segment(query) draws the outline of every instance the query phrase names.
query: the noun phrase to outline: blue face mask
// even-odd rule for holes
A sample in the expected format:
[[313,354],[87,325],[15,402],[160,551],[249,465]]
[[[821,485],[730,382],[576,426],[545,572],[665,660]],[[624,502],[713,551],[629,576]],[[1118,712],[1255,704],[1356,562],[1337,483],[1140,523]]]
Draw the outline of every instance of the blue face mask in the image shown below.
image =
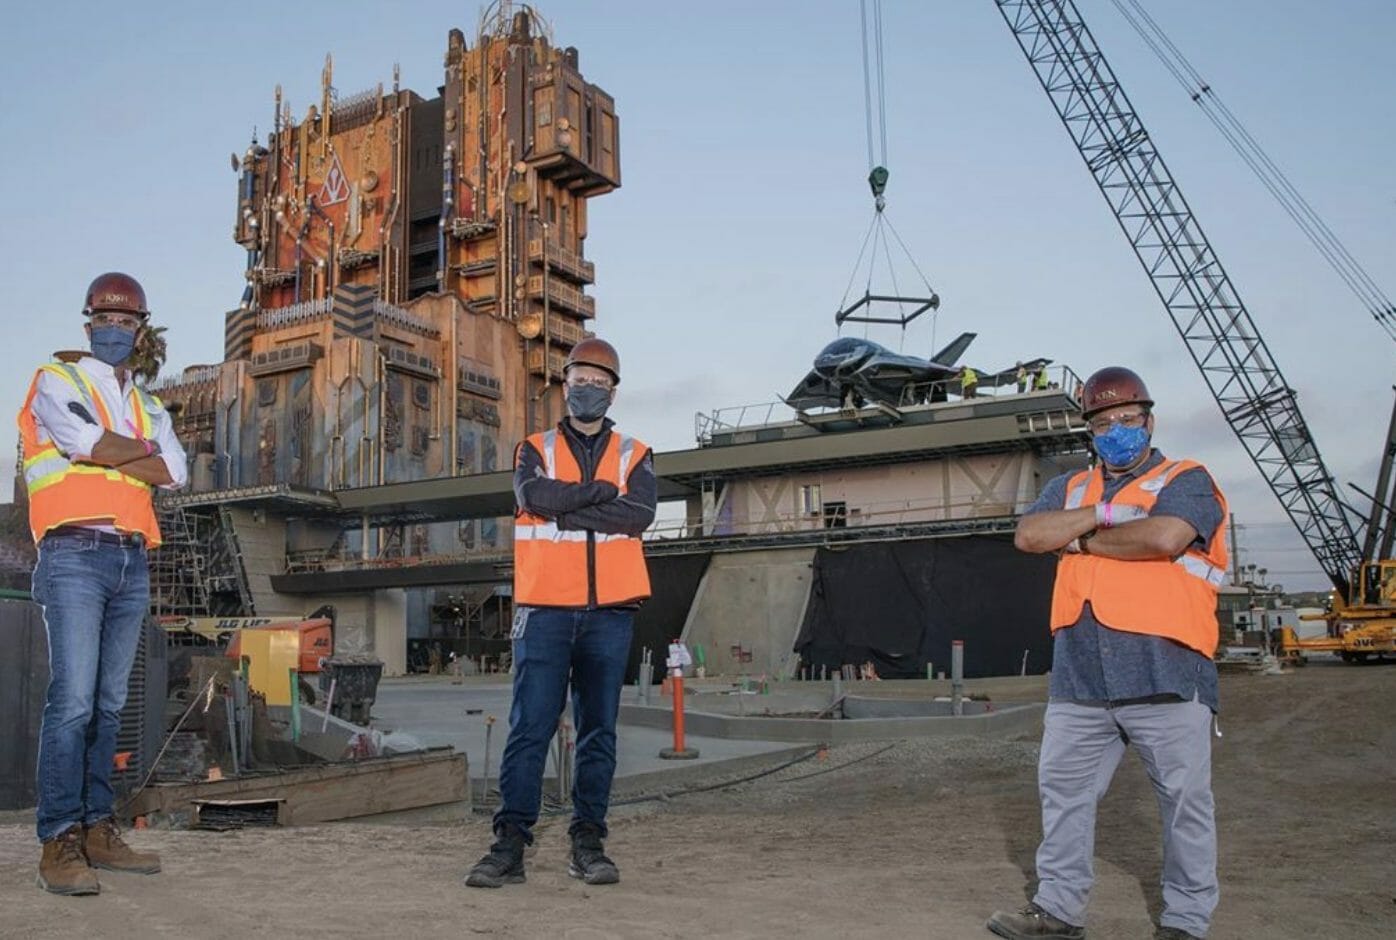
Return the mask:
[[1147,426],[1129,428],[1117,423],[1112,425],[1109,431],[1094,436],[1093,441],[1096,452],[1108,467],[1118,468],[1130,467],[1149,447],[1150,437]]
[[91,334],[91,347],[92,355],[99,360],[113,367],[120,365],[126,361],[132,353],[137,333],[114,326],[93,327]]

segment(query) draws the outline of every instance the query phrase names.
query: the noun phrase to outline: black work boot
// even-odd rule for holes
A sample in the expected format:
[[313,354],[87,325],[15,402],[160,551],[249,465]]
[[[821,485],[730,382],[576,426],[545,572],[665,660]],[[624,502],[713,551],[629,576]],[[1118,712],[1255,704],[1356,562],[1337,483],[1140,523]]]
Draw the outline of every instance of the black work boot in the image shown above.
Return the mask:
[[1033,902],[1018,912],[996,911],[986,924],[987,929],[998,936],[1014,940],[1038,940],[1042,938],[1054,938],[1058,940],[1083,940],[1086,928],[1069,924],[1050,914]]
[[581,824],[571,833],[572,845],[571,858],[568,871],[569,875],[592,885],[613,884],[619,882],[619,872],[615,863],[604,854],[601,830],[596,826],[589,824]]
[[1154,935],[1154,940],[1201,940],[1201,938],[1178,927],[1166,926],[1160,925]]
[[506,827],[498,832],[489,852],[477,862],[466,876],[465,884],[473,887],[498,888],[506,884],[522,883],[526,880],[523,855],[526,841],[521,831],[511,827]]

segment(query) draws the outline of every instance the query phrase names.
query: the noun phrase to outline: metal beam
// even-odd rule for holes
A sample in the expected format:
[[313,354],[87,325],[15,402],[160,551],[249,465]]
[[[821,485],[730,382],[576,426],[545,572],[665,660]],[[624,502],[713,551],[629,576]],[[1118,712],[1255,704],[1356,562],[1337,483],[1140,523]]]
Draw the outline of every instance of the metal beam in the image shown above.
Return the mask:
[[[901,523],[887,526],[860,526],[645,541],[645,554],[650,557],[718,552],[722,553],[919,539],[1006,535],[1013,531],[1018,519],[1016,515]],[[415,560],[409,564],[384,564],[330,571],[306,571],[271,576],[272,589],[280,593],[303,595],[347,594],[394,588],[455,586],[473,584],[510,584],[512,579],[512,558],[500,556],[491,559],[434,563]]]
[[278,593],[302,595],[323,595],[360,593],[379,589],[475,584],[508,584],[512,577],[512,563],[482,562],[456,562],[441,564],[426,564],[417,559],[411,564],[347,569],[334,571],[314,571],[272,575],[270,579],[272,590]]

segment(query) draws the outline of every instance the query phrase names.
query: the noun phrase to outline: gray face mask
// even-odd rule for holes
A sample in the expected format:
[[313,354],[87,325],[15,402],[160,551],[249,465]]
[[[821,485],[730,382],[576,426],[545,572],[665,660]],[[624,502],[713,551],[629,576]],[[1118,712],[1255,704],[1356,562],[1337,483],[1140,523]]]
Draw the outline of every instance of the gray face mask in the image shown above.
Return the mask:
[[611,398],[611,390],[592,385],[582,385],[578,386],[568,386],[566,394],[566,403],[572,416],[581,422],[592,422],[602,419],[608,410]]

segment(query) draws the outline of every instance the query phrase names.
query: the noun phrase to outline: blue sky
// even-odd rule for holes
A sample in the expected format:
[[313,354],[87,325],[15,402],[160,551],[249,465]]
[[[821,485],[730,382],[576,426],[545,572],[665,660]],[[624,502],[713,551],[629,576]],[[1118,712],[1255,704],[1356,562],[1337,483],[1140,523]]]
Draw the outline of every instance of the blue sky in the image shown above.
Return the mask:
[[[626,374],[615,416],[662,450],[691,445],[694,413],[773,399],[793,385],[825,342],[870,217],[857,2],[565,2],[541,4],[559,44],[579,47],[584,75],[617,97],[624,187],[593,202],[587,251],[597,265],[598,331],[621,347]],[[298,118],[317,96],[324,53],[335,55],[335,84],[343,96],[389,81],[398,61],[404,86],[434,95],[449,27],[473,36],[478,8],[462,3],[248,2],[237,4],[67,3],[32,7],[0,34],[0,177],[7,339],[0,347],[0,412],[18,409],[30,370],[54,349],[79,344],[82,291],[95,272],[126,269],[145,283],[158,322],[169,326],[172,368],[221,359],[223,314],[241,294],[244,253],[231,241],[236,181],[227,159],[270,125],[273,87],[280,83]],[[1212,466],[1242,524],[1242,553],[1291,588],[1325,583],[1227,426],[991,0],[920,3],[884,3],[890,217],[944,301],[940,313],[905,331],[874,327],[871,338],[923,355],[965,329],[981,334],[967,359],[995,369],[1027,356],[1049,356],[1085,374],[1106,363],[1130,364],[1146,376],[1158,401],[1158,445]],[[1395,294],[1396,182],[1393,178],[1396,5],[1376,0],[1149,0],[1148,9],[1385,289]],[[1080,8],[1249,307],[1337,478],[1370,488],[1392,401],[1392,345],[1106,0],[1080,0]]]

